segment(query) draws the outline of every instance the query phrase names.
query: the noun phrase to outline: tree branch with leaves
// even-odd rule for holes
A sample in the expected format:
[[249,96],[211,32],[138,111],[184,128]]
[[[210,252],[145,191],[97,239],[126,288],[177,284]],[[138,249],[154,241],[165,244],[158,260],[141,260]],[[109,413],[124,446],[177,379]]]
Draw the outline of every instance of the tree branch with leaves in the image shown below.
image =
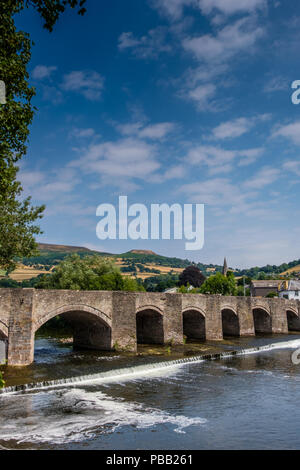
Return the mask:
[[26,154],[30,127],[36,110],[32,103],[36,91],[29,83],[29,74],[27,68],[31,58],[31,48],[33,44],[28,33],[23,31],[17,31],[14,16],[26,8],[34,8],[40,15],[44,23],[44,28],[51,32],[56,22],[68,6],[77,10],[78,14],[82,15],[86,12],[84,5],[86,0],[0,0],[0,79],[5,83],[6,93],[6,104],[0,104],[0,266],[8,270],[15,268],[15,259],[19,256],[29,256],[35,253],[37,247],[35,236],[43,232],[33,223],[42,216],[45,206],[33,207],[29,198],[22,200],[22,186],[17,180],[18,167],[17,162]]

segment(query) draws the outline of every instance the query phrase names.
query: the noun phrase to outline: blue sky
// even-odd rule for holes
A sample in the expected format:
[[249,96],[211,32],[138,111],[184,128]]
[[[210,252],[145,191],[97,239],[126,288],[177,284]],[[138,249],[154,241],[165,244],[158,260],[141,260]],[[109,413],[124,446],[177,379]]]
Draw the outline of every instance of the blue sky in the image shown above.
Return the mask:
[[[242,267],[285,262],[300,258],[299,248],[300,107],[291,103],[292,82],[300,78],[298,54],[300,35],[300,6],[295,1],[259,0],[115,0],[108,1],[87,0],[87,14],[81,18],[70,10],[62,17],[51,34],[44,30],[39,16],[30,9],[17,17],[17,26],[29,32],[35,44],[29,69],[31,83],[38,89],[34,102],[38,109],[31,130],[28,154],[21,163],[20,176],[26,195],[31,194],[35,204],[45,203],[47,208],[41,224],[44,233],[38,241],[79,245],[110,252],[123,252],[135,248],[151,249],[159,253],[209,263],[222,263],[225,254],[231,266]],[[119,195],[128,195],[128,203],[205,203],[205,245],[201,251],[185,251],[185,241],[139,241],[98,240],[96,236],[96,207],[102,203],[117,204]]]

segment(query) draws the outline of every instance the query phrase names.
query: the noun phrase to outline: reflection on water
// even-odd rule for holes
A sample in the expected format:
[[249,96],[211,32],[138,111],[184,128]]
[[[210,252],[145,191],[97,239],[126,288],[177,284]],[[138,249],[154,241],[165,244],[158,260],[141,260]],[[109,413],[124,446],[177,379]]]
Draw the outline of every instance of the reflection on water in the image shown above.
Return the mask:
[[[300,339],[299,335],[284,335],[271,337],[229,339],[222,343],[190,344],[169,354],[163,347],[151,349],[153,355],[146,357],[149,347],[140,348],[138,356],[96,352],[74,352],[71,345],[43,338],[36,342],[36,362],[25,370],[18,370],[19,377],[14,379],[12,369],[7,369],[5,377],[22,383],[27,378],[29,382],[51,378],[85,374],[143,364],[148,368],[147,375],[142,371],[134,377],[118,377],[108,380],[96,379],[90,382],[21,394],[0,396],[0,446],[11,448],[128,449],[217,449],[230,448],[235,449],[300,448],[300,413],[298,405],[300,397],[300,366],[293,365],[290,358],[292,352],[285,341]],[[159,370],[149,369],[149,364],[205,351],[245,348],[276,342],[285,342],[284,349],[276,349],[256,354],[232,357],[220,360],[186,364]]]

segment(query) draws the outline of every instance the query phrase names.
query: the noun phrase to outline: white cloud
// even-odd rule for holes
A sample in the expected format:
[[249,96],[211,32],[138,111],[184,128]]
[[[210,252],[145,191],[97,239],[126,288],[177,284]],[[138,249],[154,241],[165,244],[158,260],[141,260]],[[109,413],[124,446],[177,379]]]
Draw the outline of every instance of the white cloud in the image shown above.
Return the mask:
[[[220,111],[230,105],[230,99],[224,96],[224,88],[232,87],[232,80],[224,78],[230,69],[230,60],[240,53],[250,54],[258,39],[262,37],[264,33],[264,29],[260,26],[258,26],[254,18],[245,17],[226,25],[216,28],[215,34],[209,34],[193,37],[185,37],[182,41],[182,45],[185,51],[193,55],[196,60],[200,62],[200,66],[193,70],[189,70],[186,74],[185,85],[180,92],[180,96],[194,101],[200,111]],[[216,99],[218,93],[217,82],[221,79],[223,95],[221,100]]]
[[290,86],[290,83],[286,78],[280,76],[274,77],[267,82],[262,90],[266,93],[271,93],[279,91],[284,91],[288,90]]
[[214,167],[219,166],[232,161],[236,157],[237,153],[234,151],[230,151],[222,149],[218,147],[208,146],[199,146],[189,151],[187,158],[187,160],[190,164],[195,165],[204,164],[210,167]]
[[239,162],[238,161],[238,166],[243,167],[243,166],[247,166],[253,163],[262,155],[264,151],[264,150],[263,146],[259,148],[255,148],[247,150],[240,152],[240,156],[241,158]]
[[165,171],[158,174],[152,177],[152,182],[155,183],[159,184],[172,179],[181,179],[185,177],[187,173],[187,166],[185,165],[179,164],[174,166],[168,167]]
[[212,133],[212,137],[216,139],[231,139],[239,137],[250,131],[258,122],[264,122],[271,118],[271,114],[264,114],[246,118],[243,117],[228,121],[222,123],[213,129]]
[[291,160],[283,163],[282,167],[284,168],[282,169],[289,171],[298,176],[300,176],[300,160]]
[[170,19],[172,20],[176,20],[180,19],[183,13],[183,11],[184,7],[188,6],[192,6],[197,4],[195,0],[152,0],[151,2],[153,6],[159,10],[161,14],[165,15],[166,16]]
[[241,192],[237,185],[232,183],[228,178],[214,178],[207,180],[183,185],[178,189],[187,196],[190,201],[212,205],[220,206],[229,205],[235,205],[245,200],[247,194]]
[[225,122],[214,128],[212,132],[214,138],[219,139],[235,138],[240,136],[246,133],[250,130],[253,125],[253,121],[249,119],[243,118],[239,118],[234,120]]
[[287,125],[281,126],[275,131],[273,132],[272,137],[283,137],[287,139],[293,143],[297,145],[300,145],[300,120],[295,122]]
[[264,33],[263,27],[257,26],[250,18],[243,18],[236,21],[235,23],[227,25],[222,29],[217,32],[216,36],[209,34],[197,37],[184,39],[183,44],[184,49],[192,53],[198,60],[206,62],[224,62],[242,50],[248,50],[254,46],[256,42]]
[[263,167],[255,176],[244,183],[244,186],[247,188],[259,189],[271,184],[276,181],[279,177],[281,173],[280,169],[269,167]]
[[84,138],[90,138],[94,136],[95,134],[95,130],[92,128],[74,128],[70,133],[69,135],[71,138],[74,137],[79,139]]
[[226,150],[222,148],[213,146],[199,146],[190,150],[186,158],[187,163],[191,165],[203,166],[203,165],[207,167],[210,175],[214,175],[220,173],[228,173],[233,171],[234,167],[233,165],[234,161],[239,159],[238,166],[245,166],[252,163],[262,154],[263,150],[262,148],[257,148],[242,150]]
[[42,184],[45,179],[46,175],[43,172],[39,171],[30,171],[22,168],[18,174],[18,178],[20,181],[25,191],[27,191],[27,189],[37,185]]
[[217,89],[215,85],[210,83],[200,85],[195,88],[188,91],[187,96],[189,99],[193,100],[196,104],[198,109],[203,111],[204,110],[212,109],[214,108],[214,104],[212,100],[212,98],[216,95],[216,91]]
[[206,64],[205,67],[201,66],[196,68],[191,68],[186,71],[185,76],[186,87],[191,89],[195,88],[199,84],[204,84],[208,82],[213,82],[224,75],[228,72],[228,66],[225,64]]
[[137,122],[133,123],[119,124],[116,126],[119,132],[123,135],[128,135],[126,136],[133,135],[137,135],[140,130],[144,125],[142,122]]
[[78,168],[85,173],[97,175],[100,179],[100,184],[119,186],[124,183],[125,185],[133,179],[148,180],[156,170],[160,169],[160,164],[156,158],[156,147],[140,140],[132,138],[127,138],[112,142],[107,142],[95,145],[91,145],[80,159],[71,162],[70,167]]
[[245,13],[253,13],[258,10],[262,10],[267,8],[267,0],[150,0],[151,4],[163,15],[168,17],[171,21],[178,21],[183,15],[185,7],[192,7],[196,9],[200,9],[202,14],[206,15],[210,15],[213,13],[219,13],[215,16],[219,18],[236,14]]
[[225,15],[232,15],[238,13],[250,13],[260,9],[266,8],[267,4],[266,0],[198,0],[200,9],[201,9],[202,13],[206,15],[211,14],[214,10],[218,10],[220,12]]
[[42,96],[43,100],[48,101],[49,101],[54,105],[59,105],[63,100],[63,95],[61,91],[59,90],[54,86],[50,86],[44,85],[42,88],[43,95]]
[[116,127],[122,135],[132,136],[136,136],[142,139],[146,139],[159,140],[165,137],[175,129],[176,125],[170,122],[164,122],[155,124],[147,125],[141,122],[134,123],[118,124]]
[[139,45],[140,45],[141,41],[140,39],[135,39],[132,32],[124,32],[120,35],[119,40],[118,49],[123,50],[129,48],[135,47]]
[[157,27],[157,28],[150,30],[147,35],[145,35],[140,38],[135,38],[132,32],[125,32],[120,35],[118,44],[119,50],[123,51],[129,49],[138,57],[141,58],[157,57],[161,52],[171,52],[172,50],[171,46],[166,43],[166,36],[168,32],[167,28],[163,27]]
[[163,122],[165,123],[160,123],[152,125],[147,126],[139,132],[140,139],[141,138],[157,139],[161,139],[163,138],[174,130],[175,126],[173,123],[169,122]]
[[51,66],[39,65],[35,67],[32,72],[32,77],[37,80],[41,80],[47,78],[49,78],[53,72],[57,70],[57,67],[55,66]]
[[220,102],[216,102],[215,97],[217,92],[217,88],[215,84],[218,79],[222,78],[223,87],[225,86],[225,82],[222,76],[228,71],[228,66],[225,64],[206,64],[205,67],[202,66],[194,68],[189,68],[185,73],[184,80],[184,84],[178,94],[181,98],[193,101],[200,111],[207,110],[212,111],[216,111],[226,104],[224,98]]
[[58,170],[50,172],[43,172],[39,170],[30,170],[25,168],[21,169],[18,176],[23,187],[25,196],[29,195],[39,202],[44,202],[56,200],[60,200],[63,195],[70,194],[79,182],[74,170],[70,168],[61,168]]
[[70,91],[74,91],[79,93],[83,95],[86,99],[91,100],[100,100],[104,86],[104,78],[98,73],[94,71],[73,71],[68,74],[64,75],[64,78],[61,87],[63,90]]

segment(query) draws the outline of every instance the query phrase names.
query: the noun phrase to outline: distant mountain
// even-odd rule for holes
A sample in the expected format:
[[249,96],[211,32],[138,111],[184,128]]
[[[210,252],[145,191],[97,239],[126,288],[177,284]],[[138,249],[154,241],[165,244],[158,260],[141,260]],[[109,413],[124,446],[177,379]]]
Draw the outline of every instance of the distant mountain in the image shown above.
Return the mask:
[[86,252],[91,252],[91,250],[87,248],[83,247],[64,245],[52,244],[42,243],[38,243],[38,247],[41,252],[63,252],[67,253]]
[[156,253],[150,250],[132,250],[128,253],[139,254],[153,255],[158,256]]
[[[174,257],[169,257],[157,254],[151,250],[133,249],[127,253],[115,254],[93,250],[85,247],[44,243],[37,243],[40,253],[36,256],[21,259],[20,262],[24,265],[36,268],[46,266],[49,268],[56,265],[67,256],[74,253],[78,253],[81,257],[88,255],[96,254],[100,256],[114,258],[117,264],[122,268],[124,272],[141,273],[145,276],[147,271],[150,276],[152,269],[152,274],[157,274],[153,270],[160,270],[161,274],[168,273],[173,269],[178,272],[190,265],[195,264],[202,270],[206,276],[216,271],[222,271],[222,266],[212,264],[208,265],[200,263],[195,263],[187,259],[182,259]],[[132,265],[137,265],[136,270],[129,270]],[[162,267],[170,269],[162,269]],[[144,271],[142,265],[144,265]]]
[[[150,267],[154,269],[161,267],[166,267],[172,269],[182,269],[194,263],[206,276],[222,271],[222,265],[195,263],[187,259],[182,259],[174,257],[167,257],[156,253],[150,250],[133,249],[128,252],[119,254],[115,254],[93,250],[85,247],[53,244],[39,243],[38,246],[40,251],[40,255],[29,258],[24,258],[21,262],[26,265],[40,265],[51,266],[55,265],[67,256],[73,253],[77,253],[81,256],[96,254],[100,256],[109,257],[116,259],[117,264],[124,267],[138,264]],[[268,265],[261,267],[256,267],[240,270],[234,270],[235,276],[240,276],[244,275],[256,279],[262,273],[268,276],[288,275],[300,272],[300,260],[297,260],[279,265]],[[140,267],[137,272],[142,272]],[[161,269],[161,274],[165,271]],[[127,271],[130,272],[129,268]]]

